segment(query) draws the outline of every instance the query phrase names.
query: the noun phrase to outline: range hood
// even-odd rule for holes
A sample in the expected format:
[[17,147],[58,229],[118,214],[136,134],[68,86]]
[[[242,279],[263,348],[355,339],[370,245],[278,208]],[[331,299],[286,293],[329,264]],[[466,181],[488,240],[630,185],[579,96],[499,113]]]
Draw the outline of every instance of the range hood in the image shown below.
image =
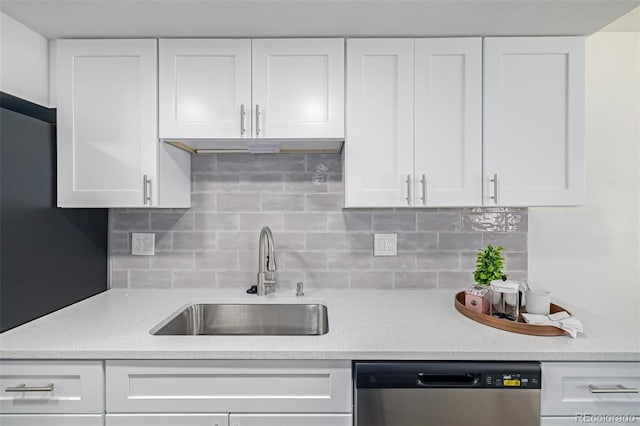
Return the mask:
[[160,141],[169,144],[192,154],[240,153],[252,153],[256,154],[263,153],[340,153],[344,143],[344,139],[275,139],[261,138],[259,139],[162,139]]

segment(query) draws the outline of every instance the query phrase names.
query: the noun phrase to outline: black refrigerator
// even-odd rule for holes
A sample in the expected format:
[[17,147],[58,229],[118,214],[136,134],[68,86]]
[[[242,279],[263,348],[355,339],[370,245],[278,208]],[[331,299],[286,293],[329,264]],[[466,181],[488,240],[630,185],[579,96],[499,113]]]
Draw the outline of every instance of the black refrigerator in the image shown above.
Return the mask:
[[101,292],[107,290],[107,249],[108,209],[62,209],[56,207],[56,143],[55,110],[45,108],[4,93],[0,94],[0,333]]

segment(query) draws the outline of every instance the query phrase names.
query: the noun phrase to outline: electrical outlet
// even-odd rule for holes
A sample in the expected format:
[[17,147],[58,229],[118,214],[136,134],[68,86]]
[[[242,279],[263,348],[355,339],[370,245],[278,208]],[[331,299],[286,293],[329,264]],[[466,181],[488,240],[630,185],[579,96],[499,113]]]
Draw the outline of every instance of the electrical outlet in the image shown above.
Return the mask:
[[397,233],[387,234],[379,234],[375,233],[374,236],[374,256],[397,256]]
[[155,233],[132,233],[131,236],[132,243],[131,250],[132,255],[155,255]]

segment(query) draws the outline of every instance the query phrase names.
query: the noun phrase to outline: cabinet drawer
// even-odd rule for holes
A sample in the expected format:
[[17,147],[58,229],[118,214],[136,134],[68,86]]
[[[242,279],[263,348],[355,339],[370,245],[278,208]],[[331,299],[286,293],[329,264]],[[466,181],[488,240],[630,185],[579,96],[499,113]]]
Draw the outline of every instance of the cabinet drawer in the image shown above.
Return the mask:
[[229,426],[352,426],[352,416],[349,414],[295,414],[291,415],[287,414],[230,414]]
[[308,412],[351,413],[351,367],[349,361],[277,361],[106,361],[107,411],[111,413],[174,412],[289,412],[293,413]]
[[108,414],[106,417],[106,426],[228,426],[229,414]]
[[103,415],[55,415],[0,415],[0,425],[3,426],[103,426]]
[[[541,412],[542,416],[575,416],[579,414],[599,415],[604,414],[640,415],[640,395],[637,391],[640,387],[640,363],[634,362],[604,363],[606,362],[590,363],[542,363],[542,391]],[[619,386],[623,386],[636,391],[633,393],[617,393],[623,391]],[[607,390],[614,391],[608,394]]]
[[[102,413],[104,409],[104,375],[101,361],[2,361],[0,365],[0,412],[7,414],[48,413]],[[52,390],[34,391],[11,391],[20,386],[27,388],[48,388]]]

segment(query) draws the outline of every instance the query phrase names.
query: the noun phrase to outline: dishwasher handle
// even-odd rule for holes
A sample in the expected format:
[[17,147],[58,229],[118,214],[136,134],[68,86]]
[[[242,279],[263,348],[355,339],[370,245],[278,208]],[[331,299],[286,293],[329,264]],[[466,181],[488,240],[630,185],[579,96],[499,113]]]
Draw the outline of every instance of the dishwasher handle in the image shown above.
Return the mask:
[[463,374],[430,374],[422,372],[417,372],[417,381],[419,385],[431,387],[456,386],[462,387],[477,386],[481,385],[481,374],[473,374],[469,373]]

